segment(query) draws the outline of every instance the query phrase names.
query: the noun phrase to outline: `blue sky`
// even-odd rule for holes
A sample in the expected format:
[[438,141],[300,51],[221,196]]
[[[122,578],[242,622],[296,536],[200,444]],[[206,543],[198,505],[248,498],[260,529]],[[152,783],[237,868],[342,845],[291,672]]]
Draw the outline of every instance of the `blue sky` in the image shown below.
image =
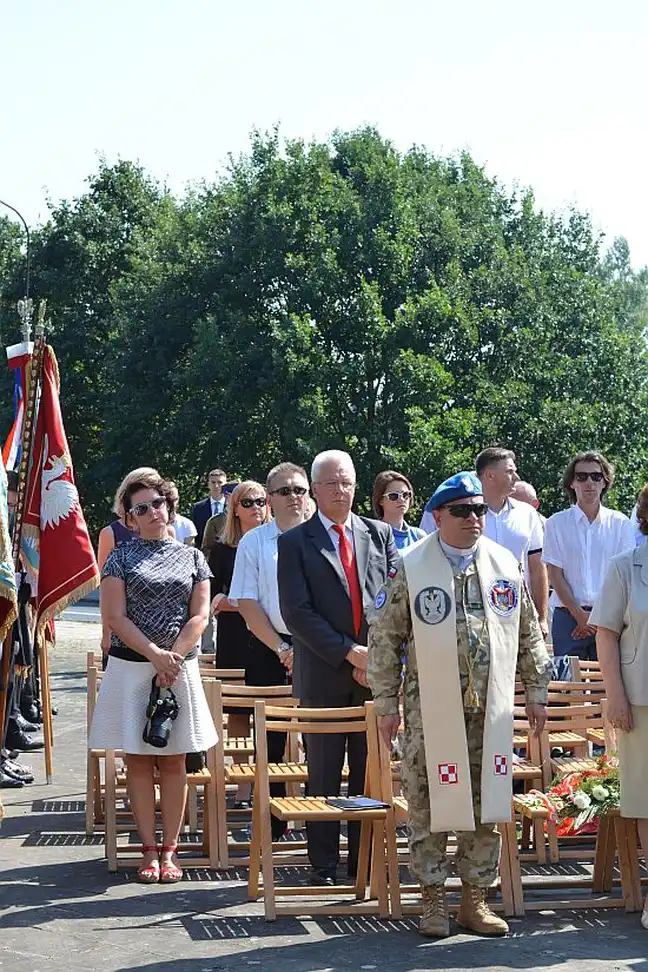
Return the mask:
[[539,205],[553,211],[573,203],[588,211],[609,241],[618,234],[629,238],[634,265],[648,264],[645,71],[648,6],[643,0],[516,0],[373,0],[327,0],[249,0],[235,4],[203,0],[0,0],[0,196],[20,209],[32,224],[47,218],[47,198],[68,198],[83,193],[84,179],[97,168],[97,157],[136,159],[178,193],[190,181],[213,178],[226,163],[228,153],[246,151],[251,128],[269,129],[277,123],[285,137],[325,138],[334,130],[374,124],[402,150],[415,142],[443,155],[466,149],[504,183],[533,186]]

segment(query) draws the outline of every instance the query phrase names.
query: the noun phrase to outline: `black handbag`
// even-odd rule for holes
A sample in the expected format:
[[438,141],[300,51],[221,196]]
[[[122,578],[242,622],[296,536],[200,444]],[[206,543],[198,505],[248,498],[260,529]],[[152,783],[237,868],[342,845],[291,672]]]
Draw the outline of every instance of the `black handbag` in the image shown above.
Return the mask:
[[144,742],[156,748],[163,748],[167,746],[173,722],[177,718],[179,707],[175,694],[171,688],[157,686],[157,676],[153,676],[151,690],[146,711],[146,723],[144,728],[143,737]]

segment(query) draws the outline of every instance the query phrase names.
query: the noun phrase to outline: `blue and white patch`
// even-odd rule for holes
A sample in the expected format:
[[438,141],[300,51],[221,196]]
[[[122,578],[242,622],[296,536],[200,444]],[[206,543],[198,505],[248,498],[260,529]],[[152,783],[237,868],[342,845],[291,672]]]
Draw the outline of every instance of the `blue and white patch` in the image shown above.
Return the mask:
[[429,587],[420,591],[416,596],[414,600],[415,611],[417,616],[423,623],[432,625],[439,624],[447,618],[451,609],[451,600],[449,594],[443,589],[439,587]]
[[497,614],[504,617],[511,615],[517,607],[519,597],[517,585],[511,581],[504,579],[498,579],[491,584],[488,593],[488,598],[490,605]]
[[387,594],[385,590],[381,589],[377,594],[375,598],[374,605],[375,610],[379,610],[383,607],[387,600]]

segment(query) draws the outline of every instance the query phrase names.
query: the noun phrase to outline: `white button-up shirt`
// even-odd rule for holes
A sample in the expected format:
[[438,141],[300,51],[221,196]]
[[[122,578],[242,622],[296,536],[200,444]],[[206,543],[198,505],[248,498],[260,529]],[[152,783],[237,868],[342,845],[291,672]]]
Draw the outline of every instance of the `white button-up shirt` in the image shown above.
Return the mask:
[[217,499],[210,497],[211,511],[211,515],[215,516],[219,515],[223,513],[225,509],[225,501],[224,497]]
[[230,601],[235,604],[241,599],[248,599],[257,601],[267,615],[272,625],[278,633],[286,636],[288,629],[280,610],[277,572],[278,552],[277,540],[280,531],[275,520],[248,531],[241,539],[238,545],[229,596]]
[[486,513],[484,535],[509,550],[523,567],[524,575],[528,582],[528,554],[543,551],[544,533],[541,521],[537,512],[530,504],[508,498],[499,512],[495,513],[489,509]]
[[[547,520],[544,539],[543,562],[561,568],[576,602],[581,606],[592,606],[600,593],[611,558],[635,546],[634,530],[627,516],[620,512],[601,506],[595,520],[591,523],[578,504],[569,509],[555,514]],[[550,602],[553,607],[564,607],[554,590]]]
[[[525,579],[529,581],[528,566],[528,554],[542,551],[544,540],[544,529],[539,513],[529,504],[508,498],[499,512],[495,513],[488,509],[486,514],[483,535],[509,550],[523,567]],[[432,514],[425,512],[420,527],[430,533],[436,532],[437,527]]]
[[[338,526],[318,509],[318,515],[330,538],[339,557],[340,536],[337,530],[333,527]],[[351,525],[351,515],[350,513],[344,525],[346,536],[351,546],[354,550],[354,542],[353,533]]]

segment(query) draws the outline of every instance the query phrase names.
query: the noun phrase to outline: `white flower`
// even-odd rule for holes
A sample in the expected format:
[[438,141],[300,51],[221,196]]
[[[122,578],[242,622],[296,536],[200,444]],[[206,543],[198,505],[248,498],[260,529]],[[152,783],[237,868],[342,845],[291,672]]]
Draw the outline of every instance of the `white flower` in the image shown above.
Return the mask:
[[591,792],[594,799],[598,801],[602,801],[606,799],[610,794],[608,789],[604,785],[598,784],[593,787]]
[[582,790],[578,790],[575,794],[573,800],[576,807],[581,810],[587,809],[591,804],[591,800],[589,796]]

